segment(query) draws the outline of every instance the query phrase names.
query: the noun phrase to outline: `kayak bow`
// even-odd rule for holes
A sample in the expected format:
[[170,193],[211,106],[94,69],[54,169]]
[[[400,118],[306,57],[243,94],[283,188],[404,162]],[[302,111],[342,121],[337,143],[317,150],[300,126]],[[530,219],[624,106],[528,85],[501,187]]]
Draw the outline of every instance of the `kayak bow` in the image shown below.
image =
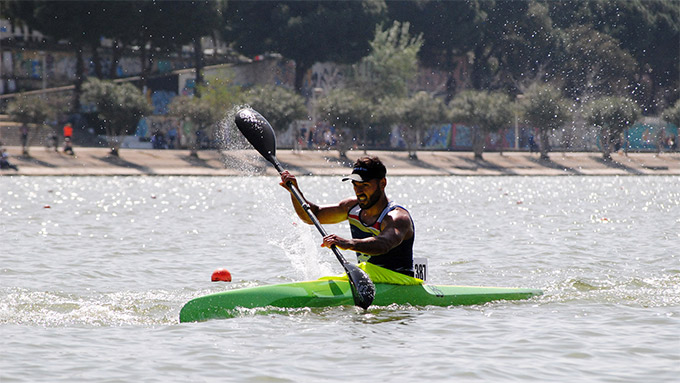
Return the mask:
[[[238,308],[262,308],[267,307],[286,308],[323,307],[353,305],[354,301],[349,283],[345,280],[334,280],[323,279],[319,280],[270,285],[231,290],[202,296],[189,301],[180,311],[180,322],[190,322],[230,318],[238,315]],[[440,306],[473,305],[500,300],[522,300],[543,294],[541,290],[521,288],[491,287],[458,286],[448,285],[400,285],[381,283],[375,283],[376,292],[373,306],[387,306],[392,304],[418,306]]]

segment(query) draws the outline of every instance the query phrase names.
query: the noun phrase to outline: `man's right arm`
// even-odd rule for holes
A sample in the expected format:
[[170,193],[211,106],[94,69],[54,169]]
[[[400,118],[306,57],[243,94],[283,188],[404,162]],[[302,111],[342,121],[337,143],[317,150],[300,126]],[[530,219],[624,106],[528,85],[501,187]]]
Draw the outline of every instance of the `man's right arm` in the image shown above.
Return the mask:
[[[332,224],[341,222],[347,219],[348,211],[357,203],[355,198],[349,198],[339,202],[338,204],[331,205],[319,206],[307,200],[301,192],[300,193],[302,197],[310,207],[311,212],[317,217],[320,223],[325,224]],[[281,172],[281,178],[282,182],[279,184],[290,192],[293,205],[298,216],[307,224],[313,224],[313,223],[303,208],[286,185],[289,181],[298,188],[296,178],[287,171]]]

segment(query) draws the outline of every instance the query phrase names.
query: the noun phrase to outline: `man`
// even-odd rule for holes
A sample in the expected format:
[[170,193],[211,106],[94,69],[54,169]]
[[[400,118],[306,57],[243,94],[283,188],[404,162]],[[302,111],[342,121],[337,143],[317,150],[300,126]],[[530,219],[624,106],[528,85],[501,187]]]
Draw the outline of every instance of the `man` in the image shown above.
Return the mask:
[[[330,247],[334,245],[341,249],[355,251],[360,261],[365,261],[413,277],[413,247],[415,231],[411,216],[406,209],[389,200],[385,194],[386,180],[386,169],[378,157],[362,157],[355,162],[351,176],[343,178],[343,181],[351,180],[354,188],[355,196],[345,199],[334,205],[320,206],[307,201],[312,211],[322,224],[333,224],[348,220],[350,224],[352,238],[348,239],[335,234],[326,235],[323,239],[322,247]],[[304,209],[291,194],[292,201],[298,216],[308,224],[312,224]],[[297,186],[297,179],[285,170],[281,175],[281,185],[285,187],[288,180]]]

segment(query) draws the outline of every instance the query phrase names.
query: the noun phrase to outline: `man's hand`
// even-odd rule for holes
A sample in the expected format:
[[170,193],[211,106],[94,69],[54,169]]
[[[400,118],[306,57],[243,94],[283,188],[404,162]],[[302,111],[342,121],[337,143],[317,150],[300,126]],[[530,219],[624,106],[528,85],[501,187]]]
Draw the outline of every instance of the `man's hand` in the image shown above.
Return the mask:
[[350,239],[346,239],[339,236],[335,234],[329,234],[323,238],[323,242],[321,247],[325,247],[329,248],[334,245],[338,248],[342,250],[351,250],[354,244],[354,240]]
[[298,187],[297,181],[295,176],[290,173],[289,171],[285,170],[280,174],[281,176],[281,180],[280,185],[286,189],[288,190],[287,182],[291,182],[295,187]]

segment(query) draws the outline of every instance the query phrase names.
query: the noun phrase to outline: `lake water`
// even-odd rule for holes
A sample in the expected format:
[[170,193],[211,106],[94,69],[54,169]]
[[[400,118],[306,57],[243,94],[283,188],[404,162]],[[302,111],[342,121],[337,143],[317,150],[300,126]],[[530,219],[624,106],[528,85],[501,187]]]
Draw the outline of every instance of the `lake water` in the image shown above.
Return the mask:
[[[232,319],[180,324],[177,316],[183,304],[194,297],[227,289],[308,279],[342,272],[330,251],[320,248],[318,232],[294,218],[288,195],[272,177],[1,177],[0,184],[0,372],[1,382],[168,382],[318,382],[349,381],[424,382],[678,382],[680,375],[680,177],[390,177],[387,189],[391,198],[409,207],[417,225],[416,253],[429,259],[431,283],[542,288],[546,294],[535,299],[464,307],[374,307],[365,312],[353,307],[253,312]],[[301,189],[310,200],[331,203],[351,194],[351,186],[334,177],[300,177]],[[213,269],[229,268],[233,283],[210,283]],[[328,225],[327,231],[348,234],[347,225]]]

